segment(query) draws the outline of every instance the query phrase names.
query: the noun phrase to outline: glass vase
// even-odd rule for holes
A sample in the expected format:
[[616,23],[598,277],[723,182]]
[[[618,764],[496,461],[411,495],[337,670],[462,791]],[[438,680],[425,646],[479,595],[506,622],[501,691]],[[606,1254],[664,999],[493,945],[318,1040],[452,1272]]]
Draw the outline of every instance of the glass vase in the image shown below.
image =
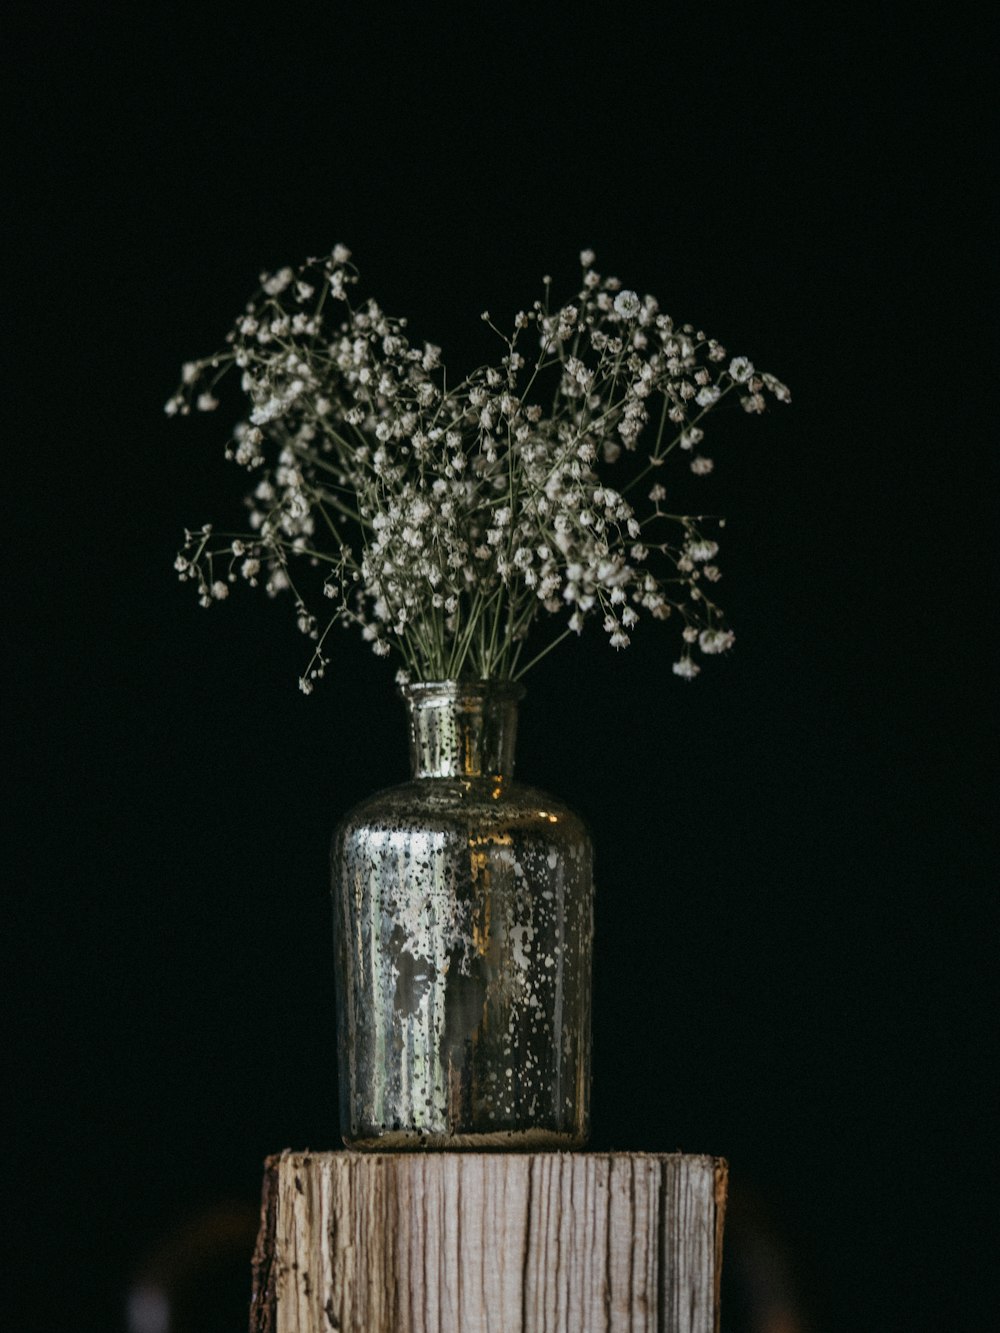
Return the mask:
[[591,959],[593,928],[592,846],[583,822],[558,799],[512,781],[519,685],[446,681],[403,686],[409,721],[411,781],[368,798],[340,821],[332,853],[342,1141],[353,1149],[579,1148],[587,1139],[589,1121]]

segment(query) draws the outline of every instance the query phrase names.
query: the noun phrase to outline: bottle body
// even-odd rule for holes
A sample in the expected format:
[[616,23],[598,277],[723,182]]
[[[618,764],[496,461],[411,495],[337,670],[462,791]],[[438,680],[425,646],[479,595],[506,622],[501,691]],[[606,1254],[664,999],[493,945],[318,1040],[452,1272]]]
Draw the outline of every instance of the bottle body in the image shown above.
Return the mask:
[[415,744],[415,780],[369,798],[342,820],[333,843],[333,878],[342,1136],[347,1145],[360,1148],[572,1148],[584,1144],[589,1126],[591,957],[593,928],[592,848],[581,819],[552,797],[513,782],[501,764],[478,764],[461,726],[456,731],[460,762],[449,765],[435,755],[421,766],[419,736]]

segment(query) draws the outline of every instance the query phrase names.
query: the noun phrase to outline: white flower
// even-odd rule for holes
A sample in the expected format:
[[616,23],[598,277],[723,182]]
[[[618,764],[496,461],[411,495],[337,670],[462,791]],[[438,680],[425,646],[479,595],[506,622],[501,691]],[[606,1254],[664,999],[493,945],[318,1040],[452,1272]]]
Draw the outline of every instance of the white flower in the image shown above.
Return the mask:
[[271,276],[262,275],[262,288],[269,296],[277,296],[287,288],[294,278],[293,270],[289,267],[284,267]]
[[705,561],[710,559],[718,553],[719,548],[716,542],[703,539],[689,542],[685,549],[689,558],[694,561]]
[[637,316],[641,308],[641,302],[636,292],[629,290],[622,290],[614,299],[613,306],[616,313],[624,319],[631,319]]
[[714,464],[710,458],[697,455],[692,459],[690,466],[691,471],[696,475],[706,475],[713,470]]
[[702,407],[709,407],[715,404],[721,396],[721,391],[716,385],[711,385],[703,387],[699,390],[695,398],[696,403]]
[[352,253],[347,247],[342,244],[336,244],[332,252],[332,257],[334,262],[339,265],[346,264],[350,258]]
[[767,373],[763,373],[761,378],[764,386],[771,392],[778,401],[785,402],[791,402],[791,395],[789,389],[780,381],[775,377]]
[[596,257],[595,252],[591,249],[585,249],[580,252],[579,258],[581,266],[585,269],[591,268],[595,261]]
[[684,679],[693,680],[700,671],[700,667],[686,654],[672,664],[672,670],[674,674]]
[[256,425],[262,425],[266,424],[281,413],[283,405],[281,399],[271,396],[263,405],[255,408],[250,415],[251,422]]
[[746,383],[754,373],[754,365],[745,357],[739,356],[732,359],[729,366],[729,373],[732,379],[737,383]]
[[698,641],[701,651],[706,654],[717,654],[725,651],[734,643],[735,636],[733,632],[716,629],[705,629],[699,634]]
[[229,589],[227,584],[220,580],[216,580],[211,586],[211,594],[217,600],[224,600],[229,594]]
[[213,396],[210,392],[204,392],[197,396],[196,405],[198,411],[207,412],[215,410],[219,405],[219,400]]

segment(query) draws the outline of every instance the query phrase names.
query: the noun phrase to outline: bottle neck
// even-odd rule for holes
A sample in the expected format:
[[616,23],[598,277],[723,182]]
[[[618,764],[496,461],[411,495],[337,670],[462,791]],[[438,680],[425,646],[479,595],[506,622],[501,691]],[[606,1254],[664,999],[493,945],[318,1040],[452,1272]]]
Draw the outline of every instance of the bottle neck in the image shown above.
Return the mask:
[[418,682],[403,686],[400,691],[408,707],[411,771],[413,778],[510,779],[513,773],[518,701],[523,695],[523,687],[510,682],[470,681]]

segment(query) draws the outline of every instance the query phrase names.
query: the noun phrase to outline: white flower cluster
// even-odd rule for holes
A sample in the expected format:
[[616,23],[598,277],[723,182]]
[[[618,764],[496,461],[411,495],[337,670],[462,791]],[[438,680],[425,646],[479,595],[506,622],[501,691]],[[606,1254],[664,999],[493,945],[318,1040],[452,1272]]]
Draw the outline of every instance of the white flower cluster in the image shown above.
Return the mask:
[[[256,476],[247,500],[249,532],[220,534],[208,526],[187,534],[175,567],[208,607],[240,580],[294,597],[299,628],[316,643],[300,685],[307,694],[326,669],[325,641],[334,624],[356,624],[378,655],[397,649],[415,679],[518,677],[563,638],[597,619],[615,649],[626,647],[641,616],[680,619],[683,648],[673,672],[690,680],[700,670],[690,653],[719,654],[734,641],[706,587],[720,579],[717,542],[702,535],[695,518],[665,511],[666,486],[650,478],[676,449],[696,476],[707,475],[714,463],[700,453],[704,417],[732,392],[747,413],[763,412],[768,396],[789,402],[788,388],[690,325],[677,326],[657,303],[596,272],[593,251],[581,253],[582,280],[575,298],[554,310],[546,299],[517,314],[509,338],[484,316],[504,342],[503,357],[448,388],[435,344],[410,344],[404,320],[391,318],[373,300],[351,301],[359,277],[343,245],[326,258],[261,276],[261,286],[217,355],[183,366],[181,386],[165,407],[170,415],[215,409],[217,382],[236,370],[249,407],[227,446],[227,456]],[[524,644],[542,612],[556,618],[556,629],[528,661]]]

